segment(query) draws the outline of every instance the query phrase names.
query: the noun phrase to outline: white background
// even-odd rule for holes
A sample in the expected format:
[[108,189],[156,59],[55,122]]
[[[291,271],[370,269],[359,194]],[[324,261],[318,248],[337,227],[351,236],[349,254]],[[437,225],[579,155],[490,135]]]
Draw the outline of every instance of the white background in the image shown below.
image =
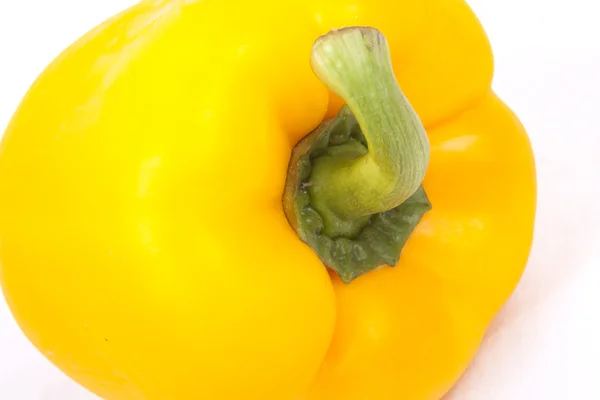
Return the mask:
[[[470,0],[471,4],[484,24],[494,47],[496,59],[495,89],[518,114],[529,131],[536,155],[539,184],[539,209],[535,242],[529,266],[517,291],[497,319],[471,368],[449,397],[453,400],[531,400],[600,399],[600,343],[600,22],[597,0]],[[65,47],[91,27],[134,2],[127,0],[0,0],[0,134],[29,86],[42,69]],[[19,331],[4,302],[0,296],[0,400],[89,400],[94,398],[59,372],[32,347]]]

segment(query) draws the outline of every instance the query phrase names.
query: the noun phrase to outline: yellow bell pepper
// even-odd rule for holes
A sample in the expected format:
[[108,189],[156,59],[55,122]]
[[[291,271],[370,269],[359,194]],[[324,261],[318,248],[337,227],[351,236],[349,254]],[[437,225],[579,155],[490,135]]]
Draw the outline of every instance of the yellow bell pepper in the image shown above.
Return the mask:
[[[492,91],[493,60],[488,40],[474,14],[462,0],[257,0],[147,0],[101,24],[63,52],[34,83],[8,127],[0,148],[0,282],[9,306],[26,336],[51,362],[82,385],[106,400],[176,400],[199,399],[252,400],[438,400],[452,387],[473,358],[489,324],[515,288],[526,263],[532,240],[536,193],[534,160],[528,138],[517,118]],[[326,237],[351,240],[379,213],[407,208],[416,197],[422,207],[388,258],[396,261],[402,244],[406,242],[396,267],[361,264],[348,274],[310,241]],[[295,161],[308,153],[300,139],[354,115],[363,133],[353,136],[351,152],[312,158],[313,178],[299,182]],[[312,239],[303,233],[302,195],[324,219]],[[391,151],[404,139],[410,146]],[[339,36],[338,32],[359,33],[363,36]],[[390,128],[394,135],[378,138]]]

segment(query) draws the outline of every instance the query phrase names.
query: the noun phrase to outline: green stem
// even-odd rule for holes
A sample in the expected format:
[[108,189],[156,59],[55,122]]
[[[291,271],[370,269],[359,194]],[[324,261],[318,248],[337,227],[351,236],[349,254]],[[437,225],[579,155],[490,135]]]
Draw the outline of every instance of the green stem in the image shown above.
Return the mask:
[[424,178],[429,159],[429,145],[425,131],[416,113],[402,92],[395,78],[392,68],[389,49],[385,38],[378,30],[368,27],[353,27],[333,31],[319,38],[314,44],[311,59],[311,64],[315,73],[329,88],[346,102],[355,116],[366,139],[368,152],[358,143],[347,144],[338,150],[314,159],[309,191],[312,205],[323,216],[325,233],[329,235],[348,233],[347,221],[359,221],[357,226],[362,226],[368,216],[395,208],[416,192]]

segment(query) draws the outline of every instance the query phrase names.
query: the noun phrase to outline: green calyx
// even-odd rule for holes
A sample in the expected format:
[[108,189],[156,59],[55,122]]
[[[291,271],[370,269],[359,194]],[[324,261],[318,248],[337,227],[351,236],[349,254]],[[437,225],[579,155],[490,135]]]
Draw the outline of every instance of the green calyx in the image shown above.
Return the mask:
[[393,266],[397,263],[403,246],[423,215],[431,206],[421,185],[429,159],[429,146],[424,128],[410,104],[401,91],[394,77],[387,42],[381,33],[375,29],[366,27],[354,27],[334,31],[318,39],[313,46],[311,62],[314,71],[327,86],[347,102],[336,118],[326,121],[297,145],[292,154],[284,197],[284,205],[286,216],[303,241],[311,247],[326,265],[336,271],[343,281],[347,283],[364,273],[384,265]]

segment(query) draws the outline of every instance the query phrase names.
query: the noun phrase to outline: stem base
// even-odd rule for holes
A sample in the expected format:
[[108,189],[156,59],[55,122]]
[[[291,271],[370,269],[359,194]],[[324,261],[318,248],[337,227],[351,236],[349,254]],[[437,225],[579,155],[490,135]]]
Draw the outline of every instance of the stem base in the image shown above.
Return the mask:
[[336,118],[326,121],[297,145],[294,149],[289,167],[284,198],[284,208],[287,218],[302,240],[312,248],[323,262],[337,273],[343,282],[348,283],[362,274],[382,266],[395,266],[399,259],[401,251],[409,237],[425,213],[431,209],[431,205],[422,187],[400,205],[388,211],[352,219],[343,219],[333,212],[318,210],[314,200],[320,197],[313,192],[314,188],[311,179],[314,168],[324,161],[330,163],[332,158],[344,160],[358,157],[367,152],[366,142],[359,125],[349,108],[345,105]]

